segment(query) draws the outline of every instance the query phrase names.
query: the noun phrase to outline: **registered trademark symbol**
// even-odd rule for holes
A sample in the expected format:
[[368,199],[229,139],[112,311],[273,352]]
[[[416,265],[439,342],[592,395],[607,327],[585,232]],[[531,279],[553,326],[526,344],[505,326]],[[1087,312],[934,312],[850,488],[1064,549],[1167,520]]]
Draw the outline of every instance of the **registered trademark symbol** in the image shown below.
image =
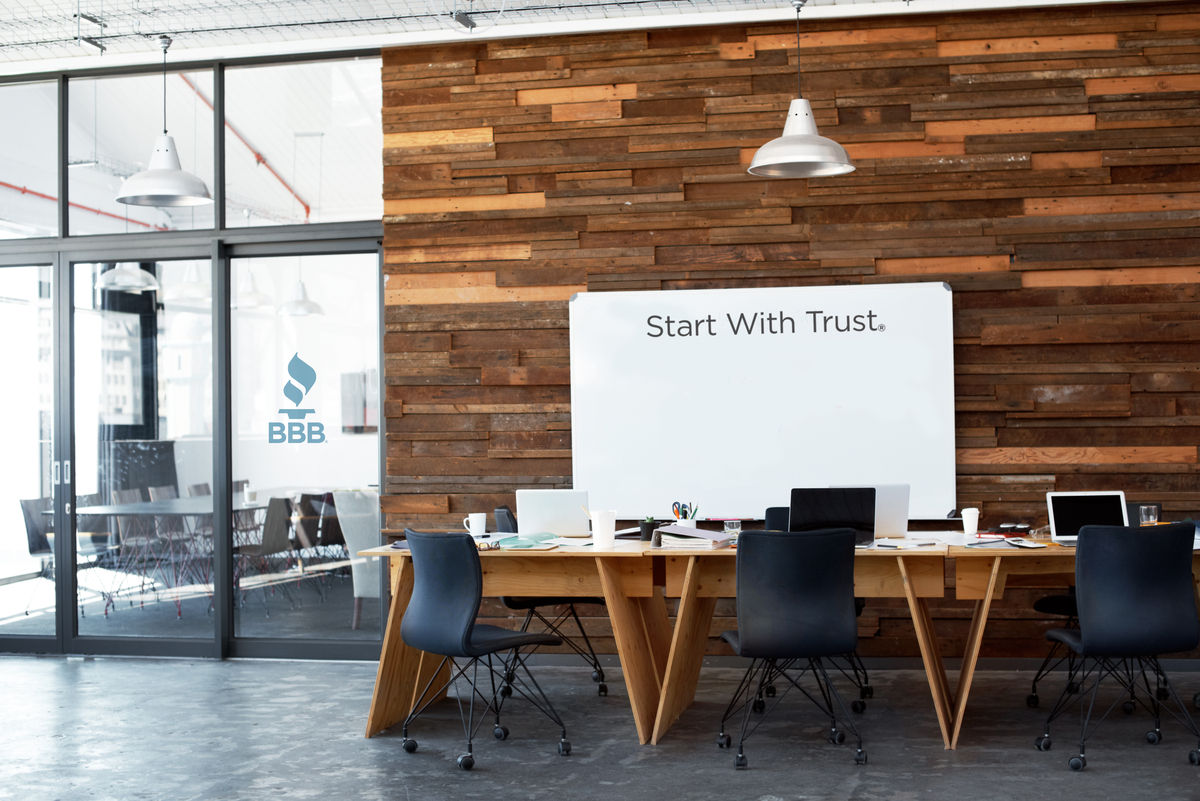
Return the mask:
[[886,330],[886,326],[884,324],[880,324],[877,328],[878,329],[876,330],[881,332]]

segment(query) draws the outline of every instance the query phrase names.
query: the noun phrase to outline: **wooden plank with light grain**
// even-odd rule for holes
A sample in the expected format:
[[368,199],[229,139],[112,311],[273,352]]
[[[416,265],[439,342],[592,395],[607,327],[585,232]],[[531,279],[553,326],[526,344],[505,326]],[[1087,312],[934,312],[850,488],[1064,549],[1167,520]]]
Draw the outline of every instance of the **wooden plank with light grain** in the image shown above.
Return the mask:
[[406,645],[400,636],[400,622],[412,594],[413,578],[410,559],[398,559],[391,562],[391,588],[392,594],[371,703],[368,713],[365,736],[371,737],[403,720],[411,710],[422,653]]
[[927,562],[926,558],[912,559],[898,553],[894,558],[896,567],[900,577],[930,690],[936,718],[946,748],[951,748],[951,733],[954,723],[949,686],[932,622],[925,599],[916,582],[910,574],[910,567]]

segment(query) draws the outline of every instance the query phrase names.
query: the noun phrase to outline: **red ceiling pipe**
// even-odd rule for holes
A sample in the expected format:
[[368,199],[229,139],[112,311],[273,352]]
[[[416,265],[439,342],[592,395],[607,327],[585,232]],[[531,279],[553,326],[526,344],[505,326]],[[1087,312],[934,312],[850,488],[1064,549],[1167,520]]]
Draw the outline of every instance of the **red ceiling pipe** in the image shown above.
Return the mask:
[[[227,119],[224,126],[254,155],[256,163],[263,165],[270,173],[284,187],[286,191],[294,197],[304,210],[305,222],[309,222],[311,207],[267,161],[260,151],[256,150],[248,141]],[[197,86],[183,73],[178,73],[180,77],[204,103],[213,111],[213,106],[211,102]]]
[[[171,229],[167,227],[146,222],[74,202],[68,202],[69,206],[93,213],[98,215],[105,216],[155,230],[165,231]],[[54,202],[59,200],[55,196],[0,180],[0,187],[6,188]]]

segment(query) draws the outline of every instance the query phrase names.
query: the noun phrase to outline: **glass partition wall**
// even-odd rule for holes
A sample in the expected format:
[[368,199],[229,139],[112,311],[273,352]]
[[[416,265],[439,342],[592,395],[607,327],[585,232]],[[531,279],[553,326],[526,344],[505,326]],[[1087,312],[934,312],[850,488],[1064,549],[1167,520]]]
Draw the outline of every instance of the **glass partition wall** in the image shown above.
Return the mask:
[[154,67],[35,80],[0,79],[0,106],[17,112],[22,124],[0,128],[0,216],[0,330],[7,334],[6,367],[16,388],[1,400],[10,429],[0,515],[7,515],[9,536],[0,540],[0,651],[361,658],[377,657],[386,590],[382,567],[355,554],[379,541],[380,267],[382,154],[380,59],[374,54],[274,63],[172,64],[165,77],[166,117],[185,168],[209,185],[214,204],[187,208],[125,206],[114,201],[118,185],[144,165],[163,122],[163,75]]

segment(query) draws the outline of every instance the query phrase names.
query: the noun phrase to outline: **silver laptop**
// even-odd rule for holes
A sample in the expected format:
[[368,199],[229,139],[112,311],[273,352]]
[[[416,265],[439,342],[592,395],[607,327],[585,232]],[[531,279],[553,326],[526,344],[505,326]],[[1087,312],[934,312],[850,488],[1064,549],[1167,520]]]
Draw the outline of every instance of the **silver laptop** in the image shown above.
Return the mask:
[[845,485],[852,486],[873,487],[875,491],[874,538],[898,538],[907,536],[909,517],[908,519],[910,484],[886,484],[864,485]]
[[565,537],[590,537],[589,518],[586,511],[588,504],[588,492],[580,490],[541,489],[517,489],[516,494],[516,512],[519,535],[547,533]]
[[1060,492],[1050,491],[1046,495],[1052,541],[1072,545],[1076,543],[1078,533],[1081,526],[1093,524],[1125,526],[1129,525],[1124,491],[1090,491]]

